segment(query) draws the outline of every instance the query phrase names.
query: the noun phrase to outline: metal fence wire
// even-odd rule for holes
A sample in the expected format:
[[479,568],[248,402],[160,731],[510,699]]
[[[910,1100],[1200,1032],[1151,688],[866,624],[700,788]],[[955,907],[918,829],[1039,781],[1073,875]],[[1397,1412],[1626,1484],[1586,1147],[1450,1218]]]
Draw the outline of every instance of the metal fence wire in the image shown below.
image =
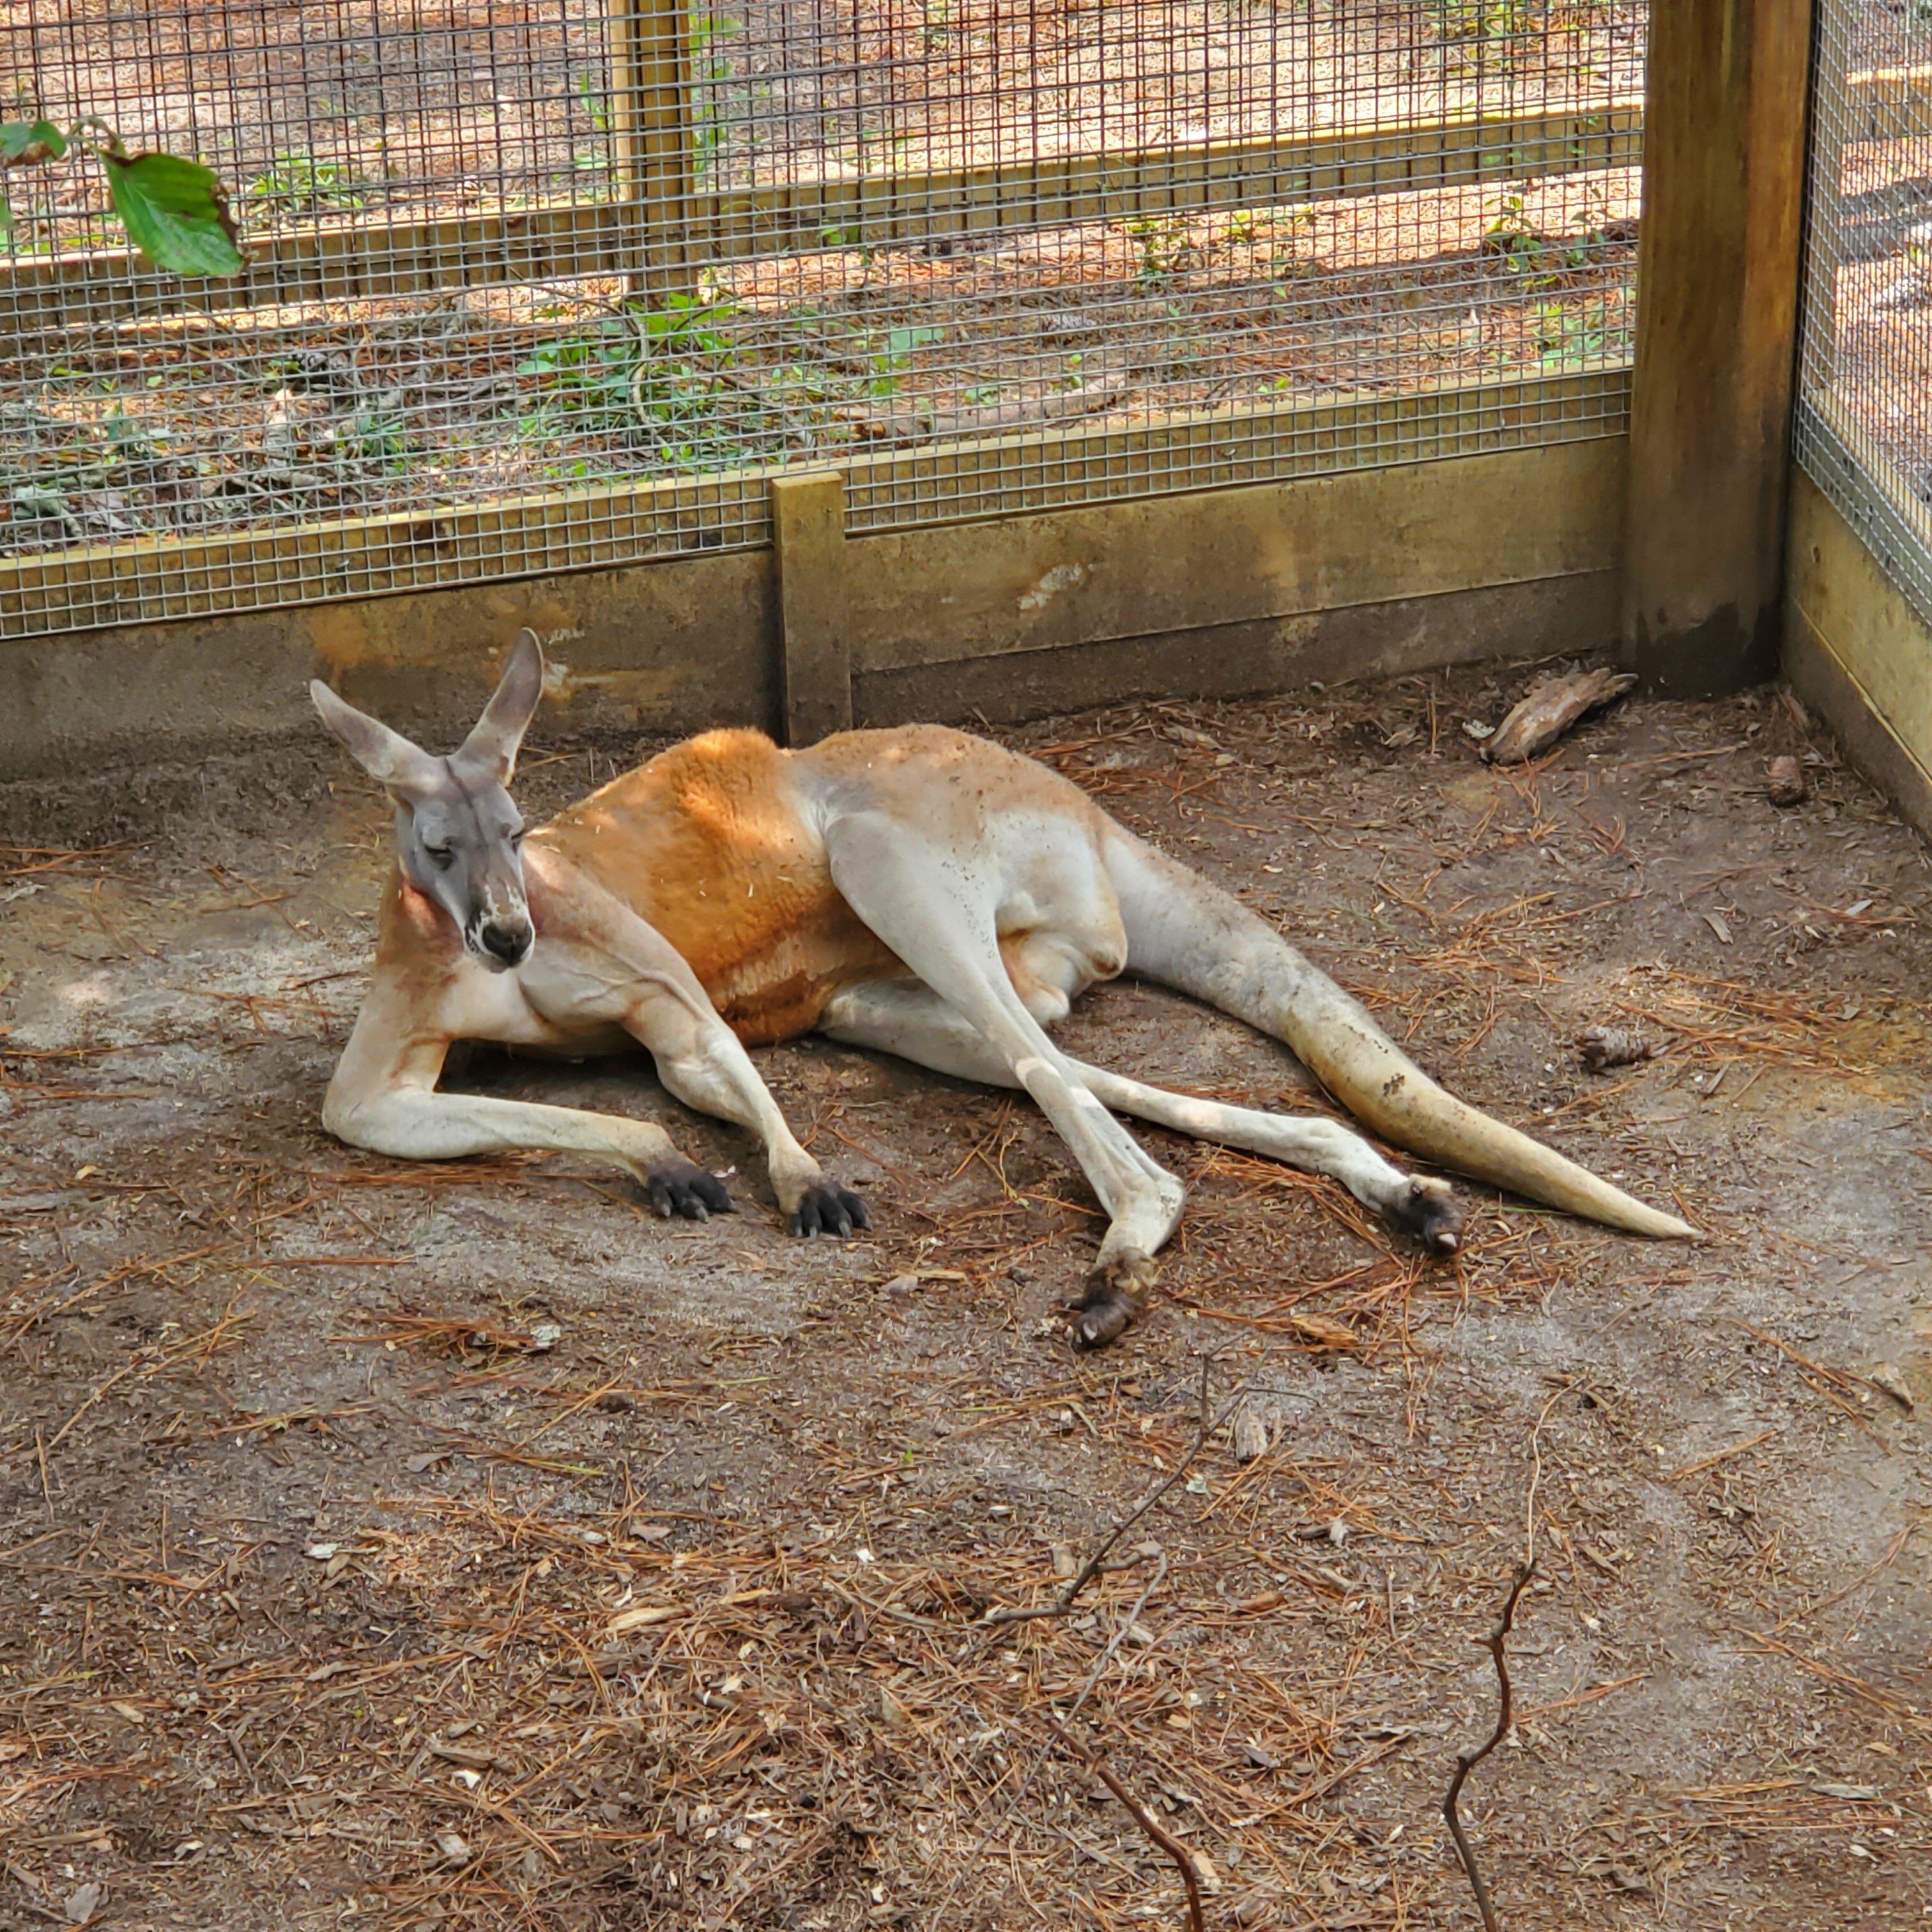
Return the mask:
[[1796,434],[1796,457],[1924,618],[1932,622],[1932,4],[1924,0],[1816,0],[1814,104]]
[[94,163],[12,172],[16,224],[0,272],[0,635],[268,606],[769,542],[768,479],[785,465],[845,470],[854,527],[879,529],[1618,433],[1627,423],[1646,10],[1633,0],[0,0],[0,52],[23,106],[61,121],[98,115],[128,146],[198,154],[228,185],[249,262],[232,281],[172,278],[126,251]]

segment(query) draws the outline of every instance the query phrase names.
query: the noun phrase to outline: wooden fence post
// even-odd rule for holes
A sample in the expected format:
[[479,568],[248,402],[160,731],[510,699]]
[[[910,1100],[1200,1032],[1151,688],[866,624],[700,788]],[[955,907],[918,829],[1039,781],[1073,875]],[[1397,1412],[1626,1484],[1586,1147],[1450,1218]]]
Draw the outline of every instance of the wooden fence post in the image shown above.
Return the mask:
[[1783,550],[1794,373],[1812,0],[1657,0],[1652,9],[1645,139],[1645,201],[1638,268],[1639,314],[1633,398],[1623,629],[1625,656],[1651,689],[1678,695],[1718,695],[1774,675],[1778,663]]
[[656,304],[686,287],[690,226],[694,210],[695,146],[687,28],[689,0],[606,0],[610,75],[610,128],[616,191],[624,214],[620,229],[630,292]]
[[846,562],[844,476],[830,472],[775,478],[770,485],[780,602],[784,742],[802,748],[831,733],[850,729],[853,718],[850,662],[842,574]]

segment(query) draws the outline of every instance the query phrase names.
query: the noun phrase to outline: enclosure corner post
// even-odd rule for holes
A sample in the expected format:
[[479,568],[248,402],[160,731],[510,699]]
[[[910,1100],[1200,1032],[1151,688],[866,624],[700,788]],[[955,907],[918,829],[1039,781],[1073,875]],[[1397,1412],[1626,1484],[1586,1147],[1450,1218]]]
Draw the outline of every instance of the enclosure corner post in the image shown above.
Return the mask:
[[1633,396],[1622,638],[1626,658],[1650,689],[1675,695],[1719,695],[1774,675],[1778,662],[1782,560],[1797,322],[1812,0],[1672,0],[1652,8],[1645,134],[1645,198],[1638,268],[1639,315]]
[[849,638],[844,619],[842,576],[845,564],[844,478],[840,472],[824,472],[774,479],[770,488],[779,596],[783,734],[785,744],[798,748],[852,726],[853,714]]

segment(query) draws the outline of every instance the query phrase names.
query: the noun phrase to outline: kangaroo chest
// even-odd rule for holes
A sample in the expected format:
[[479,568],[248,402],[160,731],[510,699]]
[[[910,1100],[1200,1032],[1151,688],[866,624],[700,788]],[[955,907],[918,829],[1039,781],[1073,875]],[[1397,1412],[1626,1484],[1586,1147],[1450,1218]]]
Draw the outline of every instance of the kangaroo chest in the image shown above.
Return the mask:
[[812,1030],[832,995],[844,986],[904,970],[893,956],[856,917],[834,886],[820,842],[800,812],[781,754],[760,734],[721,731],[682,743],[567,809],[541,836],[652,926],[689,964],[722,1017],[747,1044],[765,1044]]

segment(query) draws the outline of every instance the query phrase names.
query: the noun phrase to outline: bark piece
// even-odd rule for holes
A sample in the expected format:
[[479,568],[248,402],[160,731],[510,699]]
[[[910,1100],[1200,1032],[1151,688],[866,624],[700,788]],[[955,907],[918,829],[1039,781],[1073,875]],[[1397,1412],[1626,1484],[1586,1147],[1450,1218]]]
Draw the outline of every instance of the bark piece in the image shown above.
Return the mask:
[[1635,686],[1634,674],[1600,668],[1540,680],[1508,713],[1483,751],[1490,762],[1507,764],[1523,762],[1539,754],[1586,716],[1621,698]]

